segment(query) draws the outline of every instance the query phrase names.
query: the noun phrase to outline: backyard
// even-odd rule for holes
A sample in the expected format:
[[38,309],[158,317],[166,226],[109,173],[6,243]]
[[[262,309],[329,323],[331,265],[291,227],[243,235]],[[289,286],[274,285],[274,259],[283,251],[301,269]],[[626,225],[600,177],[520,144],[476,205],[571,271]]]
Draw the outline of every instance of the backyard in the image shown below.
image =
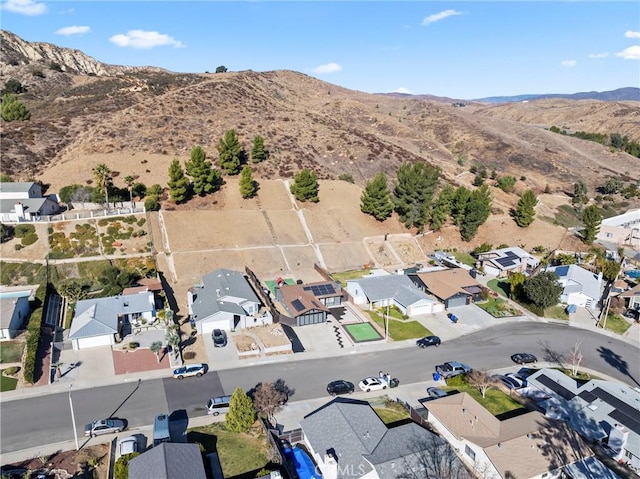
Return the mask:
[[525,408],[522,405],[500,389],[496,387],[489,388],[486,392],[486,397],[483,398],[481,393],[478,388],[469,384],[465,376],[457,376],[447,380],[447,385],[440,388],[448,392],[454,391],[465,392],[470,395],[492,414],[495,416],[522,409],[524,413]]
[[354,270],[342,272],[335,273],[331,273],[331,276],[335,282],[339,283],[344,289],[348,280],[352,280],[360,278],[370,273],[370,269],[363,269],[361,270]]

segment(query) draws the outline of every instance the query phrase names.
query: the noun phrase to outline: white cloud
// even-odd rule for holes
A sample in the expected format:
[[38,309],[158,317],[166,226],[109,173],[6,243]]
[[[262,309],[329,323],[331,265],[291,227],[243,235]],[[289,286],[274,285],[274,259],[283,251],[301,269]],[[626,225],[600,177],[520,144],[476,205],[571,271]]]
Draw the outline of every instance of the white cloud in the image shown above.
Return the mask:
[[625,33],[625,37],[628,38],[640,38],[640,31],[626,31]]
[[47,6],[43,3],[37,3],[32,0],[8,0],[0,5],[1,9],[9,12],[21,14],[30,16],[34,16],[41,15],[47,12]]
[[71,26],[67,27],[64,27],[56,31],[55,34],[62,35],[75,35],[87,33],[91,31],[91,28],[88,26]]
[[393,91],[393,93],[410,94],[412,95],[414,93],[408,89],[403,87],[399,87],[399,88]]
[[338,72],[342,70],[342,66],[336,63],[332,62],[326,64],[320,65],[312,69],[313,72],[318,74],[331,73]]
[[608,52],[605,52],[601,53],[591,54],[590,53],[589,58],[595,59],[599,59],[606,58],[610,55],[609,54]]
[[561,64],[563,67],[570,68],[574,67],[577,63],[577,61],[575,60],[564,60],[566,61],[562,61]]
[[136,49],[150,49],[159,46],[172,46],[178,48],[185,46],[181,42],[168,35],[153,31],[131,30],[124,34],[118,34],[111,37],[110,41],[120,47],[130,47]]
[[627,48],[621,51],[622,52],[615,53],[616,56],[626,59],[631,59],[633,60],[640,59],[640,47],[639,45],[635,45]]
[[439,21],[451,16],[461,15],[463,13],[452,9],[450,9],[425,17],[422,22],[422,25],[428,25],[435,22]]

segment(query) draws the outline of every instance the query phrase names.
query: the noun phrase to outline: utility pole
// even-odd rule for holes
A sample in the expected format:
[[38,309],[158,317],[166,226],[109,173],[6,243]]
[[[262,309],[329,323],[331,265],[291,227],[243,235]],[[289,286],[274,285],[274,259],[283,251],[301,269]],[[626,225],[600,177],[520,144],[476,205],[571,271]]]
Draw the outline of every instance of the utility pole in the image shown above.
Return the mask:
[[385,341],[388,342],[388,328],[389,308],[389,304],[387,304],[387,312],[385,316]]
[[71,392],[72,384],[69,385],[68,394],[70,407],[72,422],[73,429],[75,442],[76,450],[79,450],[78,436],[77,433],[75,417],[74,412],[72,399]]

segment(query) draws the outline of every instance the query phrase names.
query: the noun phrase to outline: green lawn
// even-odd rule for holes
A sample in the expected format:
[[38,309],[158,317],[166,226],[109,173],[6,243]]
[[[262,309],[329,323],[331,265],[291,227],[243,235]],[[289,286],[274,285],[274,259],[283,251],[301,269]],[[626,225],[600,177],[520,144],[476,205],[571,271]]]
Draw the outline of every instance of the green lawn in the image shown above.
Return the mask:
[[492,290],[505,297],[508,297],[510,293],[510,283],[506,280],[492,279],[487,282],[487,286]]
[[[420,323],[416,321],[402,321],[391,318],[388,320],[389,336],[395,341],[400,341],[408,339],[420,338],[424,336],[432,335],[432,333]],[[385,322],[383,316],[373,311],[368,311],[369,314],[373,321],[377,324],[384,330],[385,326]]]
[[382,339],[381,335],[378,332],[369,322],[365,322],[365,323],[347,324],[344,325],[345,330],[347,331],[354,341],[359,342],[378,340]]
[[605,329],[620,335],[624,334],[631,325],[631,323],[626,320],[622,317],[616,314],[612,314],[614,315],[609,315],[605,324]]
[[17,383],[19,381],[15,378],[4,376],[4,370],[0,370],[0,392],[11,391],[16,389]]
[[470,253],[464,252],[453,252],[452,254],[455,258],[458,261],[469,266],[470,266],[474,267],[477,260]]
[[0,347],[0,363],[12,363],[21,361],[24,345],[23,343],[11,342],[3,343]]
[[384,406],[374,407],[374,410],[380,418],[386,424],[388,424],[403,420],[408,418],[409,416],[408,412],[399,404],[395,405],[388,404],[390,405]]
[[486,397],[483,398],[478,388],[470,386],[463,378],[459,376],[448,381],[448,385],[440,388],[446,391],[452,391],[456,390],[460,392],[466,392],[470,395],[495,416],[520,409],[525,409],[522,405],[498,388],[494,387],[490,388],[486,393]]
[[367,269],[361,270],[355,270],[343,272],[336,273],[332,273],[331,276],[333,280],[340,284],[343,288],[346,287],[346,282],[349,280],[357,279],[369,274],[371,270]]
[[569,320],[569,315],[566,311],[566,306],[558,305],[544,309],[544,318],[550,318],[562,320]]
[[476,305],[487,312],[493,316],[498,318],[503,317],[518,316],[523,315],[521,311],[511,306],[509,302],[502,298],[493,298],[489,297],[487,301],[480,303],[476,303]]
[[269,464],[266,440],[262,434],[238,433],[227,431],[222,423],[213,423],[206,426],[193,428],[188,430],[187,439],[189,443],[199,443],[204,446],[206,453],[217,452],[219,457],[223,472],[225,477],[232,477],[237,476],[261,469]]

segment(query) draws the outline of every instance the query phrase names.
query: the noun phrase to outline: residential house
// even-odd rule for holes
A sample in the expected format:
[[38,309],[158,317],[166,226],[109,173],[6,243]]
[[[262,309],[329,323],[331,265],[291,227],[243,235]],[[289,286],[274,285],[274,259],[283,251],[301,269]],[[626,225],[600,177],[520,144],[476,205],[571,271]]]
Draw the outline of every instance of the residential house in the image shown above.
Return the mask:
[[591,309],[596,309],[601,296],[602,286],[602,274],[595,274],[577,265],[574,264],[570,265],[554,266],[546,268],[546,271],[554,272],[558,277],[558,282],[564,287],[560,297],[560,303],[570,304]]
[[468,473],[447,442],[428,430],[413,422],[390,428],[379,417],[368,402],[344,398],[336,398],[305,416],[300,423],[303,434],[303,440],[321,472],[324,479],[395,479],[399,477],[453,477],[464,479],[471,477]]
[[156,312],[153,292],[142,292],[134,294],[121,295],[103,298],[81,300],[77,302],[69,334],[74,350],[78,350],[97,346],[114,345],[118,339],[130,333],[132,327],[145,321],[152,324],[156,319]]
[[12,339],[16,337],[20,330],[24,329],[25,322],[29,316],[30,310],[29,298],[32,293],[31,289],[23,291],[16,291],[0,293],[0,341]]
[[369,276],[347,281],[346,291],[350,294],[355,304],[366,306],[370,309],[383,308],[390,306],[395,306],[404,314],[410,317],[418,315],[440,312],[444,310],[444,305],[417,287],[406,274],[386,274]]
[[276,296],[276,300],[280,302],[291,317],[295,319],[297,326],[321,323],[326,322],[327,318],[330,313],[329,308],[340,306],[342,303],[343,293],[341,287],[333,281],[323,281],[314,283],[276,286],[275,290]]
[[482,294],[483,286],[473,278],[467,270],[459,268],[452,268],[439,271],[429,272],[418,272],[409,276],[416,285],[421,289],[436,297],[440,301],[444,303],[445,308],[467,305],[478,301],[482,299]]
[[506,277],[513,273],[518,272],[527,274],[533,271],[539,265],[540,261],[520,247],[510,247],[493,250],[488,252],[478,254],[477,258],[480,263],[481,269],[487,274],[499,277]]
[[626,307],[631,310],[640,311],[640,282],[639,284],[628,290],[618,294],[618,297],[623,298],[625,302]]
[[[427,410],[427,418],[433,426],[461,455],[467,464],[486,479],[517,477],[519,479],[566,478],[566,468],[580,463],[580,468],[589,467],[594,460],[593,453],[583,439],[562,421],[557,421],[547,418],[539,412],[533,411],[518,415],[502,420],[494,416],[467,393],[457,393],[422,403]],[[618,477],[603,465],[597,469],[605,472],[601,475],[591,477],[612,479]],[[585,460],[590,461],[582,465]]]
[[215,328],[229,331],[241,328],[246,328],[268,324],[272,324],[273,318],[270,312],[266,310],[262,310],[260,301],[244,274],[240,272],[221,268],[202,276],[202,282],[194,286],[188,290],[188,308],[191,323],[197,330],[198,334],[210,334]]
[[126,288],[122,291],[122,295],[133,294],[143,292],[152,292],[154,295],[156,309],[160,309],[164,307],[164,300],[161,294],[163,290],[161,280],[157,278],[140,278],[133,286]]
[[36,220],[43,216],[53,215],[60,211],[60,207],[57,201],[50,197],[42,197],[42,190],[40,184],[33,182],[2,182],[0,185],[0,220],[4,223],[17,223],[23,221],[29,221]]
[[164,442],[146,451],[129,461],[128,474],[128,479],[207,479],[202,456],[198,444]]
[[622,383],[594,379],[584,383],[575,380],[555,369],[542,369],[527,378],[528,384],[527,388],[521,390],[522,394],[535,400],[548,417],[564,420],[587,441],[607,444],[607,449],[616,461],[624,462],[640,472],[640,424],[639,418],[640,391]]
[[599,231],[596,237],[597,240],[606,243],[613,243],[620,246],[640,247],[640,209],[634,209],[620,215],[608,218],[602,220],[600,226]]

